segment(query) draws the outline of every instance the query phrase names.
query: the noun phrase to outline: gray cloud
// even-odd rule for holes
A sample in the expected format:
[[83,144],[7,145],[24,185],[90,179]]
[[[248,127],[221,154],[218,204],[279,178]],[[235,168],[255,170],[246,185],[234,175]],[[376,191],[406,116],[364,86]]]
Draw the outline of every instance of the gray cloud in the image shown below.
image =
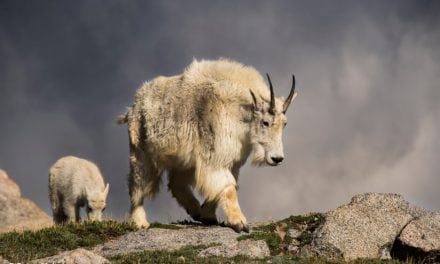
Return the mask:
[[[296,72],[299,96],[288,112],[289,123],[284,134],[286,161],[282,166],[275,168],[253,168],[247,165],[241,172],[239,193],[242,207],[249,219],[279,218],[291,214],[327,210],[347,201],[354,193],[373,191],[402,193],[413,203],[439,211],[440,196],[437,190],[440,185],[438,158],[440,147],[439,139],[440,93],[438,82],[440,62],[439,4],[435,1],[372,1],[365,3],[346,1],[274,1],[243,1],[185,2],[165,1],[150,3],[142,1],[122,2],[113,1],[97,2],[80,1],[60,3],[56,1],[24,4],[12,1],[3,1],[0,5],[0,164],[21,186],[24,194],[35,201],[50,214],[47,195],[47,168],[61,156],[71,154],[91,159],[99,165],[111,186],[108,211],[115,217],[124,217],[128,209],[128,198],[125,180],[128,169],[128,149],[126,128],[114,125],[114,118],[130,105],[135,91],[140,83],[155,76],[178,74],[194,58],[229,57],[254,66],[262,72],[270,72],[278,95],[286,95],[290,87],[290,74]],[[164,189],[156,201],[145,203],[151,220],[172,221],[187,217]]]

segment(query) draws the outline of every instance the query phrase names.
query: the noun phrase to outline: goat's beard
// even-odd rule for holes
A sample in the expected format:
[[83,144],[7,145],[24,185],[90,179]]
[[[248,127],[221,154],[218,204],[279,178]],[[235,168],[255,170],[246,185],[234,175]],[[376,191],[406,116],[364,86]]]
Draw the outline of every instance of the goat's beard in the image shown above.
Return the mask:
[[259,144],[258,143],[253,145],[253,154],[252,165],[257,166],[262,166],[266,165],[265,152],[264,147]]

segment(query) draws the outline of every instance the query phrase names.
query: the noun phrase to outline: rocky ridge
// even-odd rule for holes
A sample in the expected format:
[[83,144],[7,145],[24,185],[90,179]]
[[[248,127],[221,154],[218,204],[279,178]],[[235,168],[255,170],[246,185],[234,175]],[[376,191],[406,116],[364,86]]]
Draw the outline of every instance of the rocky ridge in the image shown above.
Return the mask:
[[[425,209],[412,206],[400,195],[385,193],[366,193],[354,196],[349,203],[322,214],[312,214],[304,216],[294,216],[278,221],[254,224],[250,234],[238,234],[229,228],[217,226],[204,226],[196,224],[171,225],[166,228],[153,228],[131,232],[88,250],[82,248],[64,252],[51,257],[35,260],[31,263],[108,263],[109,259],[124,255],[142,252],[154,252],[158,251],[173,252],[186,247],[198,248],[194,252],[199,257],[223,257],[228,258],[243,256],[253,259],[268,259],[281,256],[314,257],[349,261],[357,259],[398,259],[404,261],[408,259],[423,263],[440,263],[440,212],[431,212]],[[21,197],[20,187],[0,169],[0,208],[5,208],[0,211],[0,232],[40,228],[52,225],[51,219],[31,201]],[[0,257],[0,263],[10,263],[4,259]]]
[[[289,255],[303,257],[318,257],[343,261],[349,261],[357,259],[397,259],[404,260],[411,259],[419,263],[440,263],[440,214],[410,206],[401,195],[394,194],[367,193],[357,195],[347,204],[323,214],[323,221],[317,221],[317,218],[308,223],[291,226],[286,222],[272,222],[262,226],[255,225],[250,235],[238,234],[228,228],[215,226],[209,227],[194,225],[177,225],[172,229],[153,228],[129,233],[114,240],[95,247],[88,255],[93,254],[107,258],[138,252],[149,251],[173,251],[189,246],[205,246],[197,253],[199,257],[219,256],[229,258],[240,255],[255,259],[271,258],[275,255]],[[260,234],[264,230],[268,230],[266,234],[278,239],[280,250],[269,249],[267,241],[252,234]],[[320,224],[312,229],[306,225],[313,224]],[[309,235],[307,230],[313,230]]]

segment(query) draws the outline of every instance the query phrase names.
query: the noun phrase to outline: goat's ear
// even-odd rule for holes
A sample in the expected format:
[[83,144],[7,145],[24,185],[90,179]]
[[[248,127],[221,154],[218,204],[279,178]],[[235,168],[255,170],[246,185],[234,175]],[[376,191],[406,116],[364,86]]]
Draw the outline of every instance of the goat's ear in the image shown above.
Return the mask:
[[106,198],[108,195],[109,189],[109,185],[108,182],[103,192]]
[[258,105],[256,97],[254,93],[250,90],[249,90],[253,100],[253,110],[256,111],[258,110]]

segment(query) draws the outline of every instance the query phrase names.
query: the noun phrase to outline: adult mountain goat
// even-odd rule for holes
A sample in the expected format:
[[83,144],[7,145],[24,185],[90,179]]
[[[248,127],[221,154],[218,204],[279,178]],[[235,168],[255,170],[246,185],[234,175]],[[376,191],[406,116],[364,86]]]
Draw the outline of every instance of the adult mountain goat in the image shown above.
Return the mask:
[[[167,171],[169,179],[169,189],[180,204],[194,220],[207,224],[217,224],[215,211],[218,205],[223,209],[226,217],[226,224],[237,232],[248,231],[247,221],[240,208],[237,197],[237,180],[240,168],[252,152],[254,164],[261,165],[266,164],[274,166],[279,164],[283,159],[282,131],[287,122],[285,114],[291,102],[295,98],[294,79],[290,93],[287,98],[275,98],[271,82],[268,75],[269,89],[261,75],[254,68],[229,60],[222,59],[213,61],[204,60],[192,62],[181,75],[170,77],[158,77],[142,85],[136,93],[134,103],[123,116],[118,117],[117,123],[128,123],[130,158],[130,172],[128,182],[131,201],[131,220],[139,227],[149,227],[143,205],[144,196],[153,198],[158,191],[162,175]],[[201,193],[205,200],[202,206],[192,192],[193,188]]]

